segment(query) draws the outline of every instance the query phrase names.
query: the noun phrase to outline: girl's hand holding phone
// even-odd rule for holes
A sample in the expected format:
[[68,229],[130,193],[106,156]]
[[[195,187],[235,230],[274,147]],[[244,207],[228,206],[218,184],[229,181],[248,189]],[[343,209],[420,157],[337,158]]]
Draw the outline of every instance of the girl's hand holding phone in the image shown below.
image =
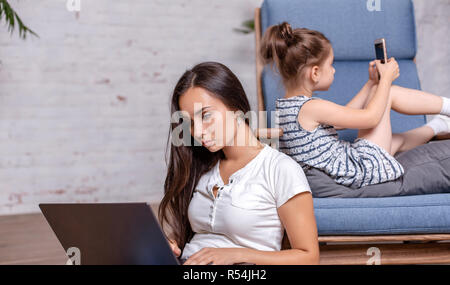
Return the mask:
[[376,67],[380,75],[380,81],[384,78],[389,81],[392,82],[398,78],[400,74],[399,66],[397,62],[393,56],[392,58],[388,59],[388,63],[382,64],[380,60],[375,60]]
[[374,60],[369,63],[369,79],[370,83],[374,84],[378,84],[379,80],[379,75],[377,71],[376,66],[375,60]]

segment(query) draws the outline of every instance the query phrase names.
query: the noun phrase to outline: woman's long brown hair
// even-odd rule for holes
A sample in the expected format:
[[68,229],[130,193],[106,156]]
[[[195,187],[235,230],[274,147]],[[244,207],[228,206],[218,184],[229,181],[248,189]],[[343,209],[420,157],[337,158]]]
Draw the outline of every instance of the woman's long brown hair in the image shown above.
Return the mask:
[[[191,135],[191,146],[174,146],[171,142],[171,134],[180,123],[171,123],[167,145],[166,156],[168,167],[164,187],[164,196],[159,207],[159,219],[163,230],[167,222],[171,229],[171,238],[175,240],[181,249],[193,237],[193,232],[188,217],[188,208],[195,188],[201,176],[211,169],[224,155],[222,150],[213,153],[202,146],[194,146],[194,140]],[[206,62],[197,65],[183,74],[176,85],[171,100],[171,114],[179,110],[179,98],[188,90],[193,87],[201,87],[220,100],[231,110],[246,113],[251,109],[244,90],[238,78],[225,65],[214,62]]]

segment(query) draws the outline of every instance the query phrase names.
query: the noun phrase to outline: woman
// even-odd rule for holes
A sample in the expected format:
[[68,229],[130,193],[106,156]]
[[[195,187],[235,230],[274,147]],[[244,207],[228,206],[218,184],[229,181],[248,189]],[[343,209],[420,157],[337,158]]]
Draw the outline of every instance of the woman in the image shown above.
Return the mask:
[[[241,116],[251,110],[242,86],[236,76],[223,64],[212,62],[205,62],[197,65],[183,74],[175,87],[172,98],[172,114],[182,112],[184,119],[190,123],[190,129],[188,142],[179,146],[171,141],[168,170],[164,186],[165,194],[160,204],[159,212],[160,222],[164,229],[166,222],[171,228],[171,245],[174,252],[186,265],[199,264],[229,264],[242,263],[265,264],[317,264],[319,260],[318,241],[311,192],[305,176],[300,166],[286,155],[258,141],[251,129],[248,120]],[[289,238],[291,249],[280,251],[284,230]],[[179,127],[180,123],[171,123],[172,140],[175,128]]]

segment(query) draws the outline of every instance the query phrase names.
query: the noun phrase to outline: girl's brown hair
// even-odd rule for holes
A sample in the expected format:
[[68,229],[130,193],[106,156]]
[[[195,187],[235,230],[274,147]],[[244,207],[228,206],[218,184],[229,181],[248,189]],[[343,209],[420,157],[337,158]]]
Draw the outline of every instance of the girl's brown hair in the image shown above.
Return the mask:
[[[224,156],[223,151],[211,152],[202,146],[194,146],[194,139],[191,135],[191,142],[190,146],[183,145],[179,146],[172,145],[170,137],[174,129],[178,127],[180,123],[171,123],[166,154],[170,148],[167,173],[164,185],[164,196],[160,204],[158,212],[160,223],[163,229],[166,223],[170,226],[171,236],[177,243],[181,250],[192,237],[193,233],[188,217],[188,208],[195,188],[201,176],[211,169]],[[197,65],[183,74],[176,85],[171,100],[171,113],[180,111],[179,98],[191,88],[198,87],[205,89],[208,93],[222,101],[230,110],[241,111],[245,114],[251,109],[244,90],[240,82],[230,69],[224,65],[216,62],[205,62]],[[244,123],[249,124],[248,117]]]
[[318,65],[319,66],[323,63],[329,54],[331,47],[330,41],[320,32],[303,28],[292,29],[289,23],[283,22],[282,24],[271,26],[267,29],[262,39],[260,50],[260,54],[264,64],[275,64],[282,78],[285,87],[290,88],[297,87],[305,67]]

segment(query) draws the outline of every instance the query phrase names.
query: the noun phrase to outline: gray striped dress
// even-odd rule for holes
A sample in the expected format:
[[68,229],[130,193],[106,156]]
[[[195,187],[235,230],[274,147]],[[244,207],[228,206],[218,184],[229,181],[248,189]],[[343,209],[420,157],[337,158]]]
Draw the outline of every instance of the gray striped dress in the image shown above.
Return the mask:
[[404,174],[404,170],[401,164],[385,150],[374,143],[362,138],[358,138],[352,143],[338,139],[338,134],[333,126],[325,125],[319,125],[314,131],[309,131],[302,128],[298,122],[298,116],[300,109],[304,103],[312,99],[317,99],[301,95],[300,96],[278,99],[276,102],[276,108],[280,127],[284,132],[279,142],[280,150],[287,154],[300,164],[305,171],[312,167],[322,170],[335,180],[338,183],[355,189],[363,186],[395,180]]

